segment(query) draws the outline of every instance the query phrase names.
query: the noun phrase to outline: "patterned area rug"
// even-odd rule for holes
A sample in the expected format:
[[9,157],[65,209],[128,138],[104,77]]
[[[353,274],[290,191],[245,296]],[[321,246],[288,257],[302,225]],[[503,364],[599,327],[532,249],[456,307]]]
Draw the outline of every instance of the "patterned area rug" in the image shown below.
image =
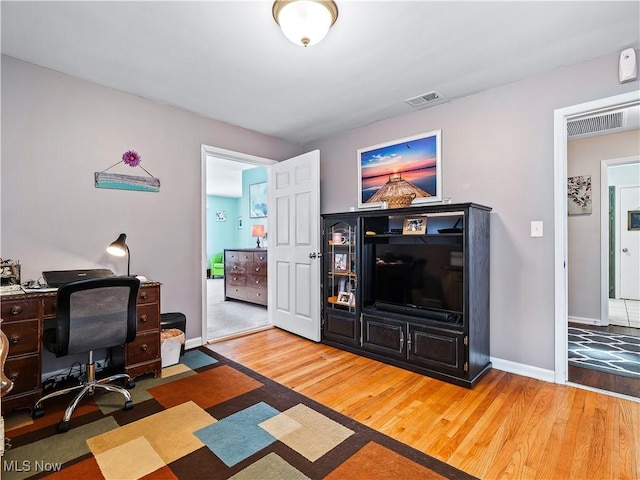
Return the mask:
[[568,352],[570,364],[577,366],[630,377],[640,378],[640,337],[603,332],[595,330],[569,327],[569,348]]
[[81,405],[72,418],[70,432],[58,435],[54,431],[69,398],[65,396],[45,403],[45,416],[34,422],[24,415],[11,414],[6,417],[7,436],[11,438],[13,447],[3,457],[2,480],[31,478],[70,479],[143,479],[147,480],[190,479],[284,480],[289,479],[469,479],[473,477],[356,422],[209,350],[202,348],[186,352],[178,365],[165,368],[161,379],[141,379],[131,392],[136,406],[131,411],[123,411],[120,397],[112,393],[99,393]]

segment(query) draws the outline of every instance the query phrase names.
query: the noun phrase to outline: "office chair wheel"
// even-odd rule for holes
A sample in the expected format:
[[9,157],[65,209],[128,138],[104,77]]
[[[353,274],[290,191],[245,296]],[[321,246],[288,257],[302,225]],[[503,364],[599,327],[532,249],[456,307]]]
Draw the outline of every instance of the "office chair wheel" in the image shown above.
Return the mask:
[[32,414],[32,418],[35,419],[41,418],[44,414],[44,409],[41,407],[37,407],[33,409]]
[[69,431],[70,427],[70,422],[68,421],[61,421],[57,426],[57,433],[65,433]]
[[124,406],[124,410],[127,411],[132,409],[134,405],[133,401],[129,400],[125,402]]
[[125,384],[125,388],[130,390],[131,389],[135,388],[136,384],[133,380],[128,380]]

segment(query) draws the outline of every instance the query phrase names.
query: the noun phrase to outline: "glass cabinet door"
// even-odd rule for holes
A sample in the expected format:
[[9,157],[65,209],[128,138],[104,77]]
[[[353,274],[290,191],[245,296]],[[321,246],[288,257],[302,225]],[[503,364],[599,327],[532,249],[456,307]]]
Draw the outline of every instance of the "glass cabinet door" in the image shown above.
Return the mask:
[[327,220],[325,232],[325,257],[326,287],[325,291],[327,296],[326,303],[326,308],[355,313],[356,304],[357,283],[356,266],[356,246],[357,241],[356,230],[356,218],[337,221]]

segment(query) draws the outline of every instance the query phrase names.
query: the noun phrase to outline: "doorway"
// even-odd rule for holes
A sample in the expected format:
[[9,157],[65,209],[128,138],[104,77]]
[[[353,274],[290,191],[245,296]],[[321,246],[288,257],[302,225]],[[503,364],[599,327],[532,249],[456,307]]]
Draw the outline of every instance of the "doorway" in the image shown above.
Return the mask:
[[[616,391],[611,385],[611,375],[607,381],[594,384],[569,374],[569,318],[570,287],[568,279],[571,265],[569,247],[567,192],[568,163],[568,138],[567,129],[569,121],[597,113],[606,112],[640,103],[638,91],[625,94],[558,110],[555,113],[555,156],[554,175],[556,196],[554,201],[555,253],[555,348],[556,352],[555,371],[555,379],[557,383],[574,382],[600,389]],[[607,319],[598,311],[590,317],[594,320],[586,323],[590,329],[609,329]],[[602,299],[600,292],[596,292],[595,298]],[[608,310],[608,301],[606,306],[602,305],[601,310]],[[627,391],[617,392],[627,396]],[[577,326],[585,327],[585,323]],[[599,253],[595,258],[600,258]]]
[[[247,211],[248,199],[248,186],[243,183],[253,183],[252,179],[259,167],[267,169],[277,161],[210,146],[202,145],[201,151],[202,197],[202,254],[204,269],[202,292],[203,303],[202,310],[202,335],[206,343],[258,331],[272,326],[272,318],[268,306],[257,305],[252,303],[228,299],[225,294],[225,286],[224,257],[218,258],[225,248],[252,248],[251,225],[255,223],[266,225],[267,217],[255,218]],[[266,180],[268,171],[260,175]]]

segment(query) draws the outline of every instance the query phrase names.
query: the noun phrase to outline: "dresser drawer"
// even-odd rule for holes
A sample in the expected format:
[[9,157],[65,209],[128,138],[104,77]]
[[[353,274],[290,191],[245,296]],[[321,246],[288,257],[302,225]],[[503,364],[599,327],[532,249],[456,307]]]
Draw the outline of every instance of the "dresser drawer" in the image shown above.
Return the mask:
[[235,272],[231,272],[233,273],[227,274],[227,283],[228,285],[237,286],[245,286],[246,284],[247,277],[243,272],[242,274]]
[[227,297],[238,299],[245,299],[246,297],[246,287],[242,286],[236,286],[232,285],[227,287],[226,294]]
[[156,330],[152,332],[138,334],[133,342],[126,344],[126,348],[127,358],[126,362],[127,366],[134,364],[140,363],[158,358],[160,354],[159,349],[159,334]]
[[246,272],[246,265],[244,264],[236,263],[232,263],[225,266],[225,275],[234,274],[245,274]]
[[148,303],[158,303],[159,299],[159,289],[154,287],[148,287],[146,288],[140,288],[138,295],[138,299],[137,301],[138,305]]
[[250,265],[249,263],[247,270],[247,274],[248,274],[256,276],[262,276],[266,277],[267,273],[267,267],[266,263],[251,263]]
[[137,308],[137,315],[138,319],[137,324],[137,332],[141,332],[159,329],[159,318],[157,304],[150,304],[148,305],[139,305]]
[[8,338],[9,346],[8,356],[10,357],[30,353],[38,353],[40,344],[39,331],[39,321],[36,319],[17,322],[2,323],[2,330]]
[[266,291],[267,285],[267,276],[251,275],[247,276],[246,286],[261,289],[265,289]]
[[39,355],[31,355],[26,357],[10,358],[6,360],[4,368],[5,376],[14,381],[14,386],[9,396],[11,396],[39,388],[39,377],[40,373],[39,364]]
[[28,299],[20,301],[1,301],[1,317],[4,322],[20,321],[21,320],[37,318],[39,317],[39,306],[40,302],[36,299]]
[[251,302],[263,305],[267,305],[267,290],[263,288],[257,288],[247,287],[246,292],[246,299]]
[[253,262],[256,263],[264,263],[266,266],[267,260],[267,253],[265,252],[254,252],[253,257]]
[[239,263],[240,262],[241,252],[235,251],[225,251],[224,258],[225,264],[228,265],[235,263]]

